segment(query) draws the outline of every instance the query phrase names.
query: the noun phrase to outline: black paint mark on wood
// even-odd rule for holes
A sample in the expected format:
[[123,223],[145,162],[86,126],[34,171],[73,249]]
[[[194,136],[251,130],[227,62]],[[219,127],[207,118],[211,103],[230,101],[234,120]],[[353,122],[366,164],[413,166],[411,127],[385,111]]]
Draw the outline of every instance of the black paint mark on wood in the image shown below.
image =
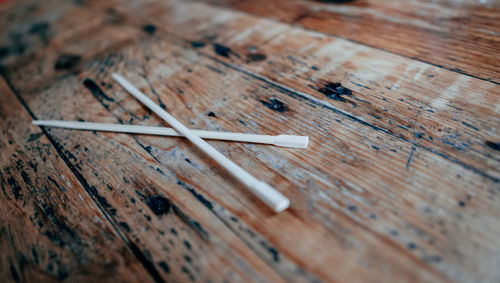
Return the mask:
[[7,200],[10,200],[11,199],[7,193],[6,191],[4,178],[2,173],[0,169],[0,182],[1,182],[0,184],[3,194]]
[[58,188],[63,191],[67,191],[66,190],[64,187],[60,187],[58,183],[50,176],[47,176],[47,179],[51,182]]
[[161,261],[157,264],[161,267],[159,268],[162,268],[165,273],[169,274],[170,272],[170,268],[168,264],[165,261]]
[[155,33],[157,29],[158,28],[154,25],[150,24],[146,25],[145,24],[142,28],[145,32],[151,35]]
[[18,182],[11,176],[7,180],[8,183],[11,188],[11,191],[17,201],[18,200],[21,198],[22,194],[20,193],[22,189]]
[[115,209],[107,202],[106,198],[101,196],[98,192],[96,188],[93,186],[89,186],[89,191],[103,207],[105,207],[114,217],[116,214],[116,209]]
[[466,126],[475,130],[475,131],[479,131],[479,129],[471,124],[468,123],[464,121],[462,121],[462,124]]
[[485,145],[494,150],[500,151],[500,143],[493,142],[489,141],[487,141],[486,140]]
[[120,222],[119,225],[124,228],[127,232],[130,232],[131,230],[129,226],[126,222]]
[[54,69],[57,71],[70,70],[74,68],[81,60],[81,56],[76,54],[72,54],[64,53],[59,56],[54,65]]
[[56,226],[41,233],[45,236],[52,242],[56,244],[61,247],[68,245],[72,246],[72,249],[77,253],[81,253],[83,244],[81,239],[77,235],[75,231],[65,223],[65,219],[62,217],[58,217],[52,205],[46,203],[42,203],[42,208],[36,206],[36,211],[39,212],[47,218],[51,222],[45,222],[46,224],[50,223]]
[[130,248],[135,257],[142,263],[145,268],[151,275],[156,282],[161,283],[165,282],[165,281],[160,274],[153,264],[144,254],[137,246],[135,243],[131,242],[130,241],[129,246]]
[[110,106],[103,102],[106,101],[114,102],[114,99],[106,95],[98,85],[96,82],[88,78],[86,78],[83,82],[84,85],[92,94],[106,109]]
[[0,46],[0,59],[1,59],[8,56],[10,52],[10,49],[9,48],[4,46]]
[[339,101],[344,102],[346,102],[346,100],[343,96],[345,95],[350,96],[352,95],[352,91],[342,86],[341,83],[335,82],[337,83],[328,82],[321,88],[318,91],[322,93],[329,98]]
[[209,239],[209,235],[208,232],[204,230],[200,223],[195,220],[180,210],[180,208],[175,205],[172,205],[172,209],[173,211],[180,219],[182,221],[189,227],[192,229],[200,236],[204,239],[207,240]]
[[229,58],[229,57],[231,53],[232,52],[230,48],[219,44],[214,44],[214,51],[217,55]]
[[279,254],[277,250],[275,248],[271,247],[267,248],[267,249],[272,256],[274,261],[277,262],[281,261],[280,260]]
[[182,272],[186,274],[192,282],[193,281],[195,280],[195,279],[193,275],[191,273],[187,267],[183,266],[181,268]]
[[205,46],[206,44],[204,42],[200,41],[194,41],[190,43],[191,45],[191,47],[196,48],[201,48]]
[[28,142],[30,142],[38,140],[43,134],[44,133],[31,133],[27,141]]
[[32,251],[31,249],[32,254],[35,264],[37,264],[38,266],[39,262],[39,257],[37,252],[35,248],[36,247],[32,247]]
[[276,99],[272,98],[270,98],[268,102],[267,102],[263,100],[259,100],[261,103],[267,107],[272,110],[277,111],[281,113],[285,112],[287,110],[284,104],[280,101]]
[[46,45],[48,44],[50,40],[48,35],[49,27],[50,29],[50,25],[49,23],[44,21],[45,22],[38,22],[31,25],[29,32],[31,34],[37,34],[44,45]]
[[467,152],[469,149],[471,145],[467,143],[460,140],[459,138],[459,134],[448,134],[450,135],[445,135],[440,138],[440,141],[444,144],[448,145],[456,150],[463,152]]
[[188,250],[191,250],[191,246],[189,242],[185,240],[184,239],[183,243]]
[[10,271],[13,279],[15,280],[13,281],[20,282],[20,278],[18,273],[15,268],[12,264],[12,262],[10,266]]
[[[77,178],[83,186],[89,193],[89,194],[99,201],[96,203],[105,207],[110,206],[106,201],[103,205],[101,202],[107,200],[101,198],[97,193],[95,187],[89,185],[87,181],[83,176],[77,169],[77,167],[70,162],[68,158],[64,155],[63,151],[63,147],[51,136],[46,133],[42,127],[42,130],[45,134],[58,153],[63,159],[66,164]],[[129,247],[134,255],[145,268],[152,277],[155,282],[161,283],[165,281],[156,269],[154,265],[141,251],[133,242],[126,242],[128,247]],[[28,107],[25,107],[35,120],[36,118]],[[114,208],[111,208],[113,213],[115,214]],[[1,68],[0,69],[0,73],[4,74]],[[11,84],[8,85],[13,89],[12,88]],[[100,207],[101,210],[103,207]]]
[[413,159],[414,154],[416,150],[416,147],[412,146],[407,160],[406,166],[406,170],[409,170],[411,163]]
[[410,250],[414,250],[418,247],[417,246],[415,243],[411,242],[409,244],[408,242],[408,247]]
[[356,207],[354,204],[349,204],[347,207],[349,211],[356,212],[358,211],[357,205]]
[[170,200],[162,196],[157,195],[152,197],[148,199],[147,204],[150,208],[154,214],[160,216],[164,214],[168,214],[170,211],[172,204]]
[[189,186],[185,183],[178,179],[177,184],[183,187],[187,190],[197,199],[206,207],[211,210],[213,209],[213,204],[202,195],[197,192],[191,187]]
[[264,241],[260,241],[261,245],[266,248],[271,255],[273,259],[275,262],[279,262],[280,261],[279,252],[273,247],[269,245]]
[[261,53],[250,53],[245,57],[247,57],[246,60],[247,63],[263,61],[267,59],[267,56],[265,54]]
[[215,72],[220,74],[225,75],[225,72],[217,68],[210,65],[205,65],[207,68]]
[[268,250],[271,254],[273,258],[273,259],[275,262],[279,262],[280,261],[279,257],[279,253],[278,252],[275,248],[271,247],[269,247]]

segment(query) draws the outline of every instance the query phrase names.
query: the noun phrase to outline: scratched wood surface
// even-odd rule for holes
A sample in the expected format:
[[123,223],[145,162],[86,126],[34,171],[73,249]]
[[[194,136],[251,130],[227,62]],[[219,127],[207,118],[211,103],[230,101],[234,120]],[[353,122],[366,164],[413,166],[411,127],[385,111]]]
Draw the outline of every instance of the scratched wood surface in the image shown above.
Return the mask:
[[1,276],[12,281],[20,281],[33,282],[69,280],[82,281],[86,278],[92,277],[99,281],[108,281],[117,276],[131,282],[150,277],[135,258],[129,246],[134,244],[123,242],[80,182],[58,154],[50,140],[39,128],[30,124],[32,118],[2,80],[0,84],[0,123],[2,127],[0,146],[2,157],[0,178],[1,194],[0,218]]
[[373,1],[368,0],[354,1],[348,4],[334,3],[347,1],[323,0],[312,1],[294,0],[265,0],[249,1],[227,0],[203,0],[210,3],[232,8],[260,16],[277,20],[353,41],[431,64],[460,73],[467,74],[485,80],[500,83],[500,59],[498,52],[500,41],[500,1],[478,1],[474,0],[456,1],[443,0],[433,1],[415,1],[411,0],[393,1],[389,0]]
[[[29,0],[0,3],[0,57],[2,80],[0,84],[2,219],[0,226],[1,275],[11,281],[101,280],[175,282],[195,281],[340,282],[499,282],[500,229],[499,219],[500,157],[498,63],[498,2],[470,3],[407,1],[406,6],[388,1],[357,1],[341,4],[300,1],[241,2],[233,1],[45,1],[43,5]],[[110,74],[118,71],[191,128],[273,134],[283,133],[309,135],[309,149],[288,149],[269,146],[211,141],[212,145],[253,174],[270,183],[292,200],[290,209],[275,215],[225,172],[182,138],[172,138],[33,127],[30,119],[64,119],[146,125],[165,124],[112,81]]]

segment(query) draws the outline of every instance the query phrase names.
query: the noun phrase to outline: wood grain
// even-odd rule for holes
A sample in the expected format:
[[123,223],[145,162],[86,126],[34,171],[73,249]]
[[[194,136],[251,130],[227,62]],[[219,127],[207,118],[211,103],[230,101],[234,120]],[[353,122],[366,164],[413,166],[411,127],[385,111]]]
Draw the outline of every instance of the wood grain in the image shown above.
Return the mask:
[[[96,19],[88,27],[68,31],[68,36],[37,46],[31,52],[6,61],[2,73],[33,115],[41,119],[62,119],[152,125],[165,125],[110,79],[110,73],[117,72],[129,79],[163,107],[192,128],[270,134],[287,133],[311,136],[310,148],[305,150],[211,141],[216,148],[255,175],[272,184],[292,200],[291,209],[275,215],[226,173],[183,139],[136,135],[45,129],[52,145],[108,221],[126,244],[135,246],[134,260],[140,262],[154,281],[262,281],[447,282],[498,282],[497,256],[500,251],[498,218],[499,156],[495,146],[498,142],[498,88],[492,83],[323,34],[198,2],[166,1],[121,1],[104,3],[90,2],[79,8],[68,9],[61,18]],[[58,70],[57,62],[64,53],[80,55],[77,64]],[[56,20],[50,25],[64,33],[63,21]]]
[[42,5],[39,1],[31,0],[23,1],[9,1],[0,4],[0,24],[3,28],[0,37],[0,59],[3,65],[23,64],[40,56],[39,51],[50,46],[54,46],[71,39],[72,35],[76,33],[94,28],[101,23],[104,17],[110,22],[117,22],[112,14],[98,13],[93,13],[94,9],[98,9],[99,1],[86,1],[86,6],[82,8],[81,1],[58,1],[52,0],[44,1]]
[[500,2],[496,1],[481,2],[475,1],[463,1],[457,2],[448,0],[438,1],[413,1],[409,0],[395,1],[385,0],[381,1],[359,0],[343,3],[321,3],[321,1],[298,0],[248,1],[226,0],[203,0],[206,2],[213,3],[266,18],[270,18],[346,39],[441,67],[446,69],[480,78],[484,80],[500,83],[500,58],[498,54],[500,43]]
[[[188,145],[177,150],[178,142],[149,137],[144,139],[153,155],[167,167],[192,183],[213,200],[243,219],[254,230],[268,239],[280,239],[272,243],[282,257],[293,259],[307,270],[325,280],[341,280],[346,277],[364,281],[376,274],[380,277],[386,261],[391,264],[393,277],[404,281],[414,278],[438,280],[432,269],[436,268],[451,278],[460,279],[451,275],[467,267],[453,266],[463,260],[471,268],[475,259],[467,258],[475,249],[463,242],[458,249],[452,242],[461,240],[452,235],[464,235],[459,231],[480,231],[489,218],[483,210],[480,217],[464,223],[452,216],[470,197],[468,188],[477,188],[485,194],[476,195],[492,214],[499,202],[494,197],[498,184],[425,151],[417,150],[409,169],[408,157],[412,155],[412,145],[375,130],[319,104],[256,79],[192,51],[185,51],[185,46],[176,47],[166,43],[156,44],[145,42],[134,49],[125,50],[123,56],[118,55],[108,73],[124,69],[129,78],[164,105],[177,117],[189,122],[193,127],[232,131],[244,128],[251,132],[308,134],[311,138],[311,152],[245,145],[215,145],[222,151],[257,175],[283,189],[292,200],[292,210],[278,216],[281,221],[261,221],[266,216],[253,205],[242,211],[247,205],[240,198],[241,191],[234,192],[222,178],[215,172],[203,168],[211,168],[210,163],[188,152],[193,149]],[[137,102],[121,90],[121,95],[112,97],[127,109],[133,109]],[[408,250],[417,252],[410,255],[410,261],[394,262],[393,254],[406,254]],[[386,240],[392,234],[387,228],[395,224],[399,240]],[[130,121],[133,115],[114,110],[121,121]],[[473,270],[483,268],[481,262],[469,273],[460,273],[467,280],[474,280]],[[372,266],[363,270],[363,260],[357,257],[362,251]],[[412,272],[413,264],[425,262],[417,275]],[[178,157],[165,157],[165,151],[184,152]],[[127,64],[139,65],[146,57],[149,62],[134,70]],[[476,238],[471,234],[470,243],[479,243],[486,234]],[[476,213],[461,211],[460,215],[466,219]],[[334,261],[339,268],[332,271],[327,267]],[[108,76],[98,75],[96,79],[110,81]],[[375,239],[364,233],[365,229],[373,232]],[[486,272],[494,278],[498,276],[492,269]],[[344,268],[341,259],[351,258]],[[283,235],[284,230],[295,236],[289,238]],[[211,111],[217,118],[206,120]],[[301,241],[313,237],[317,243]],[[415,188],[413,194],[401,188]],[[93,74],[104,65],[95,65]],[[350,269],[352,262],[359,262],[358,266]],[[391,211],[397,215],[398,222],[391,215]],[[227,200],[227,194],[234,194],[233,198]],[[495,242],[488,249],[497,249]],[[458,174],[464,182],[456,181]],[[495,228],[488,233],[499,233]],[[308,230],[303,236],[298,232]],[[153,124],[161,123],[157,118]]]
[[[365,125],[322,104],[261,81],[178,44],[147,39],[147,34],[131,47],[118,51],[88,66],[79,77],[93,92],[72,78],[54,82],[43,92],[26,96],[27,103],[41,118],[87,119],[100,116],[99,121],[113,121],[102,110],[110,111],[118,122],[157,124],[162,123],[110,80],[109,74],[114,71],[122,73],[164,105],[181,120],[190,122],[192,127],[236,131],[244,127],[253,132],[277,133],[277,128],[270,125],[280,123],[280,132],[311,135],[311,148],[319,149],[304,153],[280,148],[221,143],[214,143],[217,148],[257,175],[274,184],[292,199],[292,210],[270,218],[269,211],[257,209],[259,204],[236,183],[202,157],[187,143],[179,140],[139,136],[135,138],[140,147],[128,141],[130,137],[105,134],[78,133],[73,140],[65,130],[51,130],[57,141],[69,143],[68,151],[76,144],[93,144],[91,152],[73,161],[83,168],[82,173],[92,181],[92,173],[98,175],[102,188],[106,184],[117,184],[124,190],[117,194],[102,190],[102,196],[127,215],[128,196],[134,196],[135,190],[115,176],[123,175],[143,181],[133,187],[162,188],[169,195],[179,184],[186,184],[202,197],[231,230],[238,231],[241,221],[250,235],[258,235],[257,240],[242,233],[246,243],[255,250],[270,246],[279,254],[277,263],[272,252],[261,255],[284,278],[294,269],[283,269],[292,262],[325,280],[340,280],[347,277],[362,281],[377,275],[390,266],[394,277],[404,281],[414,277],[424,281],[444,279],[436,270],[454,279],[477,279],[481,267],[494,278],[496,274],[471,252],[484,237],[492,237],[498,233],[495,227],[487,233],[475,232],[465,242],[463,230],[481,231],[496,214],[494,207],[498,204],[495,194],[496,183],[424,150],[413,149],[413,145]],[[103,167],[91,160],[107,160],[110,156],[119,157],[122,161]],[[476,187],[474,198],[484,209],[479,215],[467,188]],[[481,252],[482,259],[496,248],[495,240]],[[283,113],[268,108],[273,101],[283,103]],[[458,219],[455,215],[463,202],[474,207],[472,211],[462,210]],[[142,160],[122,152],[122,147],[143,156]],[[71,108],[61,111],[53,111],[58,102]],[[122,163],[133,164],[134,169],[128,170],[121,167]],[[216,119],[205,119],[208,112],[214,112]],[[140,240],[151,242],[151,236],[141,235]],[[408,158],[414,151],[411,166],[407,167]],[[338,269],[326,268],[334,261]],[[89,102],[92,92],[97,101]],[[101,136],[115,141],[109,144]],[[78,106],[86,102],[85,110]],[[151,167],[150,162],[162,164]],[[167,177],[157,172],[158,167]],[[264,245],[259,239],[268,239]],[[141,227],[132,223],[130,227]]]
[[[90,1],[83,7],[71,1],[59,7],[61,1],[47,1],[46,5],[40,5],[26,1],[5,13],[18,20],[8,25],[9,33],[4,33],[0,40],[9,51],[4,58],[0,58],[3,67],[11,73],[11,81],[24,80],[22,91],[37,91],[40,86],[47,84],[36,79],[46,80],[53,77],[64,76],[69,72],[76,72],[82,68],[82,63],[86,60],[117,46],[129,43],[137,36],[137,30],[128,27],[111,7],[104,5],[98,1]],[[11,52],[16,44],[22,44],[23,47],[16,52]],[[44,42],[39,40],[42,30],[46,38]],[[13,71],[21,67],[24,71],[18,74]],[[19,38],[18,42],[10,35],[17,34]],[[43,73],[45,77],[38,77],[35,73]],[[37,12],[28,12],[34,6]],[[40,25],[44,27],[40,32]],[[55,13],[44,11],[46,9]],[[33,28],[38,32],[32,32]]]
[[[72,165],[75,174],[85,179],[86,185],[104,211],[113,221],[127,240],[135,244],[139,253],[151,263],[150,271],[156,281],[171,280],[180,281],[209,279],[212,275],[211,270],[217,270],[217,277],[231,281],[270,280],[279,282],[280,278],[248,249],[235,235],[188,191],[181,189],[187,186],[159,166],[154,166],[154,161],[144,149],[142,145],[129,136],[124,135],[121,140],[113,135],[111,140],[104,137],[98,138],[89,131],[78,137],[71,132],[49,130],[50,136],[63,154],[63,158]],[[95,107],[88,101],[93,95],[78,81],[72,76],[67,83],[55,84],[55,88],[39,94],[25,97],[28,107],[37,116],[42,115],[47,118],[70,118],[77,119],[93,116],[104,118],[102,113],[105,108],[94,99]],[[41,71],[42,78],[28,77],[30,81],[49,82],[51,75]],[[81,93],[80,99],[69,87],[76,87]],[[53,67],[52,62],[47,60],[42,70]],[[105,162],[95,162],[100,160],[110,160]],[[131,164],[128,169],[123,164]],[[48,96],[52,91],[59,92]],[[113,156],[122,156],[116,160]],[[84,110],[80,105],[86,105]],[[137,156],[140,151],[142,156]]]
[[[166,1],[154,3],[150,6],[127,8],[134,11],[138,10],[143,18],[154,22],[169,33],[196,46],[206,54],[233,65],[264,80],[269,81],[352,116],[373,127],[409,142],[416,147],[432,152],[496,181],[500,181],[499,153],[489,145],[500,140],[500,116],[498,106],[500,99],[500,89],[497,85],[412,60],[390,54],[350,42],[244,14],[238,14],[203,4]],[[328,86],[338,84],[349,90],[350,94],[340,94]],[[178,14],[186,15],[179,18]]]
[[102,282],[118,278],[125,282],[140,281],[148,282],[152,279],[118,235],[63,161],[39,128],[31,125],[31,117],[8,88],[4,81],[0,79],[0,123],[2,131],[0,135],[0,184],[2,191],[0,195],[0,275],[5,282],[56,282],[64,280],[86,281],[90,280]]

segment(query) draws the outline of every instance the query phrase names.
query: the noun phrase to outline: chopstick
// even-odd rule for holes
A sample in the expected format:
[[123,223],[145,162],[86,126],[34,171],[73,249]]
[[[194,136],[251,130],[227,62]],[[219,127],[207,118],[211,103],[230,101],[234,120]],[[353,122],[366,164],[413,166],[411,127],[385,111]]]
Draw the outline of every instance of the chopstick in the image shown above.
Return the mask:
[[182,124],[166,111],[160,107],[124,78],[118,74],[113,73],[111,77],[116,81],[126,90],[138,100],[154,112],[174,128],[178,132],[188,139],[201,150],[217,162],[241,182],[247,186],[250,190],[253,193],[267,205],[276,212],[280,212],[289,207],[289,199],[276,190],[268,184],[255,178],[239,166],[219,152],[213,147],[203,140],[189,129]]
[[[128,133],[147,134],[165,136],[183,136],[172,128],[147,126],[100,123],[73,121],[49,120],[35,120],[31,123],[35,125],[85,130],[90,130]],[[275,136],[269,135],[263,135],[225,132],[200,130],[192,130],[190,131],[201,138],[255,143],[272,144],[277,146],[299,148],[306,148],[308,143],[308,136],[284,135],[279,135]]]

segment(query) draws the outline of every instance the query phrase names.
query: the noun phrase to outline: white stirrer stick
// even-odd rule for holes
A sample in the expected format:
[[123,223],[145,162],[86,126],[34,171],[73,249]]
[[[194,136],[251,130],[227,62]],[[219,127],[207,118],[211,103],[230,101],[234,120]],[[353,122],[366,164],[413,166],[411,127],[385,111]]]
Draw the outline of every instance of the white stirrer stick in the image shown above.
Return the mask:
[[[75,129],[130,133],[145,134],[165,136],[182,136],[174,128],[134,125],[130,125],[103,123],[84,122],[76,121],[46,120],[33,120],[34,125],[55,127]],[[244,142],[270,144],[283,147],[306,148],[308,143],[308,136],[284,135],[276,135],[278,136],[237,133],[223,132],[217,131],[195,130],[190,131],[201,138]]]
[[177,120],[171,115],[156,104],[139,90],[124,78],[115,73],[111,76],[125,89],[137,99],[144,104],[169,124],[177,131],[188,139],[200,149],[225,168],[244,184],[258,197],[266,204],[276,212],[281,212],[289,206],[289,199],[266,183],[257,179],[223,155],[210,145],[199,137]]

